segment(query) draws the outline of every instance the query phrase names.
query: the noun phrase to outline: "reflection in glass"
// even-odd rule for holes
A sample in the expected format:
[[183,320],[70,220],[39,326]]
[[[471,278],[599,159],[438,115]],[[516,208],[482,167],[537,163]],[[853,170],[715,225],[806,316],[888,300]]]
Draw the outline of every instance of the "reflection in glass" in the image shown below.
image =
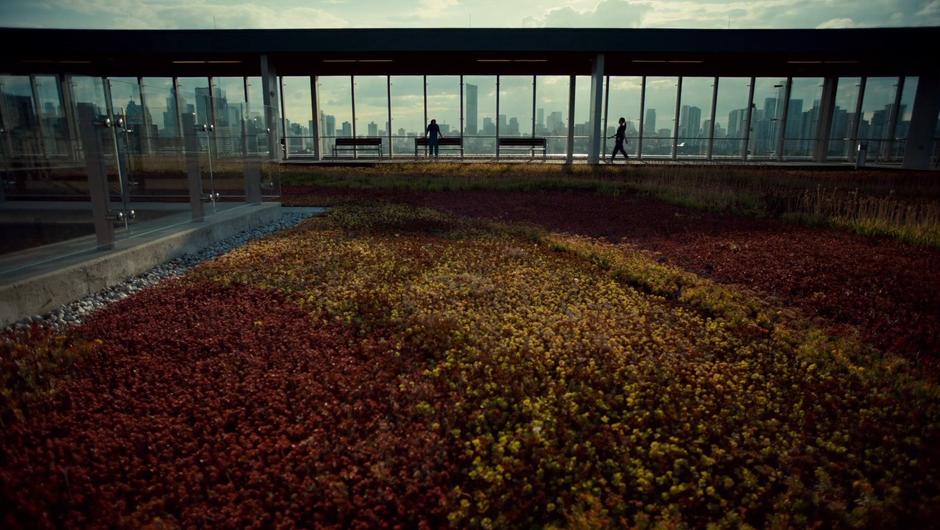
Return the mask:
[[[627,142],[624,148],[631,156],[635,156],[638,148],[639,125],[641,112],[641,105],[642,77],[617,77],[611,76],[609,80],[609,95],[607,99],[607,130],[604,136],[611,137],[616,133],[619,118],[624,117],[626,121],[626,132]],[[610,143],[604,153],[611,153],[614,144]],[[606,142],[614,142],[609,138]]]
[[914,100],[919,79],[916,77],[906,77],[901,96],[895,133],[894,149],[891,158],[896,161],[903,160],[906,141],[908,136]]
[[[140,82],[140,92],[144,115],[150,127],[141,135],[146,139],[147,149],[147,156],[138,157],[134,167],[137,171],[135,178],[137,182],[136,192],[152,194],[176,194],[185,196],[188,192],[183,154],[183,140],[180,136],[180,124],[172,78],[142,78]],[[157,178],[148,178],[151,174],[176,175],[175,179]]]
[[255,76],[246,78],[247,90],[246,129],[248,148],[248,154],[269,155],[268,132],[265,123],[265,110],[261,77]]
[[460,76],[427,76],[427,115],[428,122],[435,118],[443,136],[460,136]]
[[425,130],[424,115],[424,81],[422,76],[391,76],[391,104],[392,110],[391,127],[393,131],[393,154],[398,155],[414,156],[414,137],[423,135]]
[[743,145],[746,135],[748,98],[750,78],[743,77],[739,78],[719,78],[716,107],[713,149],[712,154],[713,158],[741,158],[743,151]]
[[69,140],[68,129],[57,80],[55,76],[35,76],[36,92],[38,99],[38,109],[43,137],[43,143],[47,156],[66,156],[69,151]]
[[749,158],[771,158],[776,156],[778,127],[783,113],[783,102],[785,94],[786,79],[774,78],[757,78],[755,81],[751,127],[748,150]]
[[532,136],[533,132],[532,128],[533,80],[533,76],[500,76],[499,114],[498,118],[499,122],[498,130],[501,137],[516,136]]
[[856,118],[855,114],[858,100],[861,83],[861,77],[839,78],[836,93],[835,106],[833,111],[828,154],[829,158],[848,159],[853,151],[853,137]]
[[789,104],[787,114],[784,147],[784,156],[791,158],[808,158],[812,157],[817,135],[816,129],[818,124],[823,78],[792,78]]
[[678,82],[678,77],[646,77],[646,99],[644,123],[642,156],[671,156],[673,141],[673,129],[675,122],[675,112]]
[[33,103],[31,86],[29,76],[0,75],[0,111],[2,111],[3,125],[6,132],[4,146],[11,159],[20,158],[29,158],[43,156],[40,130]]
[[382,150],[383,156],[388,156],[388,121],[387,76],[355,76],[355,107],[356,133],[357,137],[382,137]]
[[496,145],[495,139],[496,131],[496,76],[464,76],[464,121],[465,125],[464,150],[465,155],[479,155],[494,156]]
[[[307,76],[285,76],[281,78],[283,99],[284,138],[286,143],[288,156],[309,156],[315,154],[313,142],[312,119],[311,78]],[[349,99],[348,86],[349,78],[345,77],[347,92],[347,102]]]
[[677,144],[677,157],[705,157],[707,153],[708,139],[711,127],[711,112],[714,78],[710,77],[683,77]]
[[244,135],[243,122],[245,115],[245,98],[244,77],[218,77],[213,79],[214,86],[213,103],[215,107],[215,144],[217,157],[242,156],[244,148]]
[[570,76],[538,76],[536,80],[536,121],[535,136],[547,138],[546,146],[548,155],[562,155],[566,154],[569,88],[570,84]]
[[108,78],[111,95],[112,112],[116,120],[120,117],[124,118],[125,127],[113,129],[118,149],[126,156],[127,170],[135,174],[139,174],[141,170],[141,156],[147,153],[143,139],[146,133],[146,123],[151,122],[145,115],[146,111],[141,104],[140,93],[140,86],[137,78],[129,77]]
[[[578,155],[587,155],[589,150],[592,118],[590,105],[591,101],[591,76],[576,76],[575,99],[574,134],[573,154]],[[603,102],[603,92],[600,101]],[[603,121],[603,114],[601,118]]]
[[872,159],[880,159],[885,158],[886,151],[890,144],[890,135],[889,124],[895,101],[897,91],[898,77],[872,77],[867,79],[863,96],[862,111],[860,118],[858,135],[859,143],[867,143],[867,158]]

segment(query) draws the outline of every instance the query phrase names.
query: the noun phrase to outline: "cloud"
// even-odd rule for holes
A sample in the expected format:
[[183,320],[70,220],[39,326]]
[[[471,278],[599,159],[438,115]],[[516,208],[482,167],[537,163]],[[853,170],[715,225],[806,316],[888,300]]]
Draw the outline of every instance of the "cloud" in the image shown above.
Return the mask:
[[460,0],[420,0],[417,9],[411,14],[419,19],[430,20],[444,18],[447,12],[460,4]]
[[223,3],[207,0],[172,0],[160,2],[152,0],[139,2],[130,0],[47,0],[36,7],[76,13],[96,21],[101,20],[102,24],[93,23],[84,27],[143,29],[213,28],[226,29],[255,28],[325,28],[348,27],[349,22],[322,9],[309,7],[286,7],[247,3]]
[[850,18],[833,18],[816,26],[817,29],[848,28],[857,27],[857,24]]
[[856,0],[681,0],[601,0],[597,3],[579,8],[569,5],[545,9],[541,14],[523,18],[523,25],[531,27],[620,27],[735,28],[800,28],[940,25],[940,0],[869,0],[861,3]]

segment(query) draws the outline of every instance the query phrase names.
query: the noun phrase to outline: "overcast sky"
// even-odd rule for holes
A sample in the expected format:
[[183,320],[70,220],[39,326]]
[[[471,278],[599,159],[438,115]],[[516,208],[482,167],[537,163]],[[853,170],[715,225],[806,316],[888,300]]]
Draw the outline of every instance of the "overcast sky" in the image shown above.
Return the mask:
[[812,28],[940,25],[940,0],[446,0],[268,0],[256,2],[235,0],[0,0],[0,26],[76,28],[270,28],[413,27],[625,27],[736,28]]

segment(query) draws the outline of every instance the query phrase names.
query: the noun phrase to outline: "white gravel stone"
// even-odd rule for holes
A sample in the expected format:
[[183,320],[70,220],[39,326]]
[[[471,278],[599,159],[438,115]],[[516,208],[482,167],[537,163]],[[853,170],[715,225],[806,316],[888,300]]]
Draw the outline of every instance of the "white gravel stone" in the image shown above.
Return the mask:
[[34,323],[40,323],[58,328],[80,324],[86,317],[109,304],[127,297],[145,288],[153,286],[165,280],[181,276],[198,264],[226,253],[252,240],[267,236],[277,231],[293,227],[312,215],[311,213],[290,212],[282,215],[278,221],[241,232],[193,253],[182,255],[111,287],[54,309],[45,315],[33,315],[8,326],[7,329],[23,329]]

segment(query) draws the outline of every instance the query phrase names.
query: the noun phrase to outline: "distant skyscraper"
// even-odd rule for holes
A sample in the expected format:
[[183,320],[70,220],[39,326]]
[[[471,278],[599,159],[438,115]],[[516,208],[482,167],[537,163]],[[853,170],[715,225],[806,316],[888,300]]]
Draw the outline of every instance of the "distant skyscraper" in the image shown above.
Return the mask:
[[562,113],[558,111],[550,113],[547,119],[547,124],[546,122],[547,129],[550,134],[560,134],[564,133],[564,123],[562,117]]
[[331,115],[326,115],[321,112],[321,128],[322,126],[321,136],[328,137],[336,137],[336,120],[335,116]]
[[498,128],[500,133],[503,134],[508,130],[507,118],[505,114],[500,114],[498,117]]
[[746,125],[747,113],[747,109],[737,109],[730,111],[728,119],[728,123],[727,138],[743,138]]
[[646,110],[646,113],[643,128],[644,126],[644,136],[651,136],[655,134],[656,128],[656,109],[651,108]]
[[509,119],[507,135],[516,136],[520,135],[520,128],[518,118],[514,117]]
[[350,122],[344,121],[342,123],[340,136],[345,137],[352,137],[352,127]]
[[489,117],[483,117],[483,123],[482,134],[488,136],[492,136],[496,134],[496,129],[494,121]]
[[477,134],[478,130],[478,86],[471,84],[465,84],[466,92],[466,109],[465,124],[466,134],[470,135]]
[[680,112],[679,138],[692,138],[699,137],[701,117],[701,109],[696,106],[683,105]]
[[371,121],[368,125],[368,136],[369,136],[373,137],[378,136],[378,127],[376,123]]

